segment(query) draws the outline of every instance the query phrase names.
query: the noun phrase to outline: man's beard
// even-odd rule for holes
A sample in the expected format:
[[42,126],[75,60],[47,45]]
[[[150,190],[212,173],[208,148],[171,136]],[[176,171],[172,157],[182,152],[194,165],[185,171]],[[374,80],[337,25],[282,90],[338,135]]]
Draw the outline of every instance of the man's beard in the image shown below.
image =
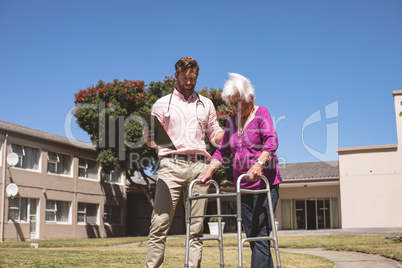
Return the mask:
[[192,84],[190,88],[189,87],[185,87],[181,84],[179,83],[181,82],[177,81],[177,85],[176,83],[178,89],[180,90],[178,91],[194,91],[195,87],[195,84]]

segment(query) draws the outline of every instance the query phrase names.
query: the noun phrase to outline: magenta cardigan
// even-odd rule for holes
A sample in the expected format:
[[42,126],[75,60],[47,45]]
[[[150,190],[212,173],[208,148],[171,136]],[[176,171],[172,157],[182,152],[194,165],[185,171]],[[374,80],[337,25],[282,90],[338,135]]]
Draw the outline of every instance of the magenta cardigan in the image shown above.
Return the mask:
[[[255,117],[246,127],[240,137],[238,127],[235,123],[236,114],[228,120],[223,138],[218,148],[213,155],[212,158],[218,159],[221,163],[225,163],[224,158],[232,157],[232,161],[235,185],[239,176],[246,173],[256,162],[262,151],[268,151],[274,159],[270,160],[271,166],[263,170],[263,174],[268,180],[271,186],[283,182],[279,170],[278,163],[278,159],[275,153],[278,147],[278,141],[276,132],[268,110],[264,106],[259,106],[256,112]],[[244,179],[241,184],[241,188],[248,189],[259,189],[266,186],[262,180],[255,182],[248,181]]]

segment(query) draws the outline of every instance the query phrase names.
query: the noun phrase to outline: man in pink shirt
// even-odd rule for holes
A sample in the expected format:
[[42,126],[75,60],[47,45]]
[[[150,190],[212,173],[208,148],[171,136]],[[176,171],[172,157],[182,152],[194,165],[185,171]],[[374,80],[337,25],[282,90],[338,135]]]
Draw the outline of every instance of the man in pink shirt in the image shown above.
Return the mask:
[[[211,157],[206,150],[204,139],[206,134],[214,146],[218,146],[225,132],[220,127],[212,101],[195,92],[195,87],[199,71],[199,67],[196,61],[191,57],[183,57],[175,65],[175,76],[177,83],[173,93],[159,99],[152,108],[152,112],[159,120],[174,144],[177,150],[170,149],[158,146],[158,155],[161,159],[158,174],[157,186],[155,196],[154,210],[152,216],[146,258],[146,267],[159,267],[163,264],[166,237],[172,221],[177,204],[181,194],[183,194],[184,203],[187,201],[189,183],[205,172]],[[194,241],[190,247],[189,267],[200,267],[202,248],[202,241]],[[190,232],[190,238],[202,237],[203,227],[203,218],[192,218]],[[203,199],[192,202],[193,215],[204,215],[206,211],[207,200]],[[148,147],[156,147],[153,137],[153,133],[146,128],[143,135]],[[195,185],[193,192],[204,194],[209,190],[206,186]]]

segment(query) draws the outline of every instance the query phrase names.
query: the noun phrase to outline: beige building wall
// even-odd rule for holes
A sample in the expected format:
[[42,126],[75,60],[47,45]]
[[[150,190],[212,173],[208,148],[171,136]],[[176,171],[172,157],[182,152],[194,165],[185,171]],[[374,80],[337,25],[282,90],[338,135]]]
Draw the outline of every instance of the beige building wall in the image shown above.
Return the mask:
[[[37,200],[37,211],[36,215],[38,239],[54,239],[122,236],[126,235],[126,203],[125,182],[123,178],[121,184],[106,182],[101,179],[99,171],[97,180],[80,178],[78,173],[79,157],[95,161],[97,157],[97,152],[87,144],[87,148],[82,148],[69,144],[65,144],[18,133],[0,131],[1,156],[0,163],[0,188],[3,189],[12,182],[18,185],[19,191],[18,197]],[[11,151],[11,143],[40,149],[39,170],[32,170],[15,167],[7,167],[5,158]],[[0,192],[2,216],[2,233],[4,241],[26,240],[30,238],[30,222],[15,222],[8,220],[9,198],[5,197],[5,192]],[[69,222],[45,222],[46,200],[65,201],[70,202],[70,213]],[[71,175],[61,175],[47,172],[48,158],[48,152],[56,152],[71,156],[72,162]],[[98,205],[97,224],[86,224],[78,222],[78,202]],[[104,223],[104,205],[121,207],[121,224],[110,224]]]
[[340,183],[342,222],[342,228],[363,228],[402,227],[402,215],[401,211],[402,199],[402,120],[400,113],[402,110],[402,91],[394,91],[395,114],[397,129],[398,145],[390,145],[346,148],[338,149],[340,170]]

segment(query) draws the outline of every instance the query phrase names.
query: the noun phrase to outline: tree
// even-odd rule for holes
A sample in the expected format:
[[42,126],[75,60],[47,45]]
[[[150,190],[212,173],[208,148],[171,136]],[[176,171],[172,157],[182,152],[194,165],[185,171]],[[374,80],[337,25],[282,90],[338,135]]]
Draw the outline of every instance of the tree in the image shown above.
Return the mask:
[[[109,84],[100,80],[96,86],[92,85],[85,89],[75,94],[75,109],[74,114],[80,127],[87,132],[98,153],[97,161],[100,165],[103,173],[110,173],[118,164],[126,178],[131,184],[135,184],[131,178],[136,172],[140,173],[146,182],[145,186],[139,185],[153,207],[153,194],[151,185],[155,180],[144,171],[150,169],[152,173],[156,173],[158,168],[158,159],[156,149],[148,147],[143,140],[142,133],[143,128],[138,112],[150,112],[152,105],[161,97],[172,92],[176,82],[173,77],[169,76],[162,82],[151,82],[148,88],[142,80],[127,80],[121,81],[115,80]],[[221,126],[225,126],[228,118],[232,111],[223,101],[221,95],[221,90],[210,89],[212,90],[203,89],[198,93],[211,99],[216,107]],[[231,168],[228,170],[220,170],[217,176],[218,182],[231,173]],[[207,151],[212,154],[215,149],[207,140]]]

